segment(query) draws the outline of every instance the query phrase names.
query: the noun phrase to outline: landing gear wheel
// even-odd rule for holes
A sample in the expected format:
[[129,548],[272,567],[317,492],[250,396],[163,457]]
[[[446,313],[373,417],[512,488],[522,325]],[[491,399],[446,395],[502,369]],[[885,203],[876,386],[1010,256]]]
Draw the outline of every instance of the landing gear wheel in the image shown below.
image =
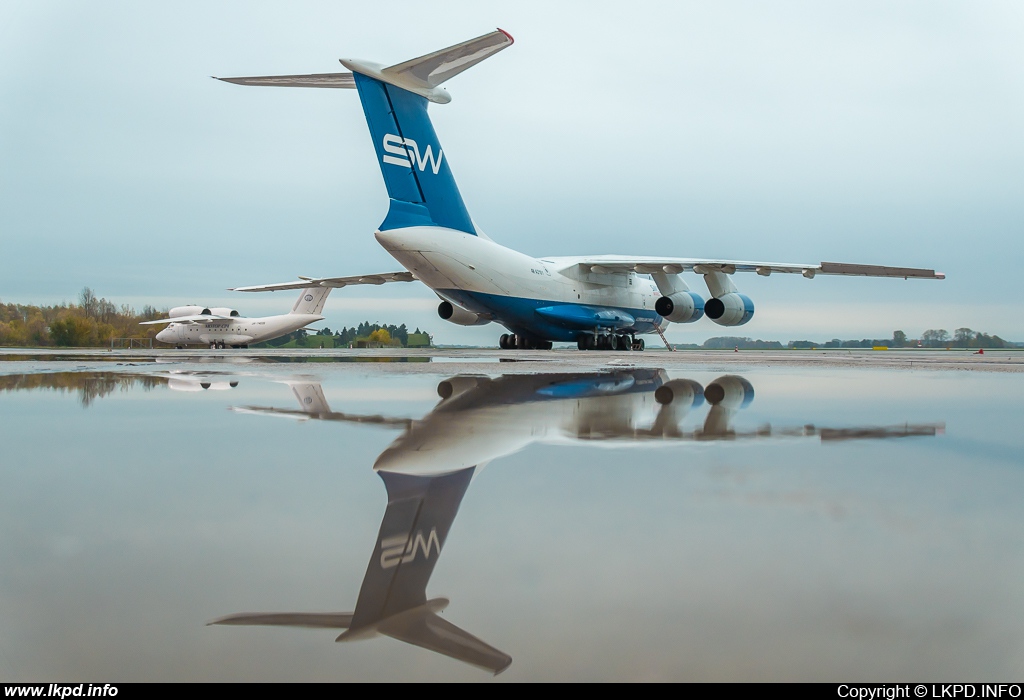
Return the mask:
[[499,348],[504,350],[509,349],[509,334],[502,334],[499,338]]
[[631,350],[631,345],[630,341],[628,337],[624,335],[620,335],[615,338],[615,349],[622,351],[627,351]]
[[645,346],[643,339],[634,339],[632,343],[632,349],[635,351],[643,351]]
[[611,336],[605,335],[599,335],[597,341],[597,349],[603,351],[612,349],[612,340]]

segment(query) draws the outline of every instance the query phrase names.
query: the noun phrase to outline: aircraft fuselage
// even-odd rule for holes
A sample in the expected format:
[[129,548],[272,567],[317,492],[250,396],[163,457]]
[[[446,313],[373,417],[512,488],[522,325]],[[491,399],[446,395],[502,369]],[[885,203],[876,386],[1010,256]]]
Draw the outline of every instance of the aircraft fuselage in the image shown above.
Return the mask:
[[176,346],[221,344],[225,346],[240,346],[263,342],[300,329],[324,318],[318,314],[286,314],[276,316],[256,318],[245,318],[239,317],[202,323],[171,323],[163,330],[155,336],[156,340]]
[[395,259],[441,297],[465,309],[501,324],[514,333],[524,333],[555,341],[572,342],[580,336],[581,328],[573,319],[573,309],[599,309],[609,312],[605,328],[622,333],[649,333],[669,324],[653,310],[660,293],[653,281],[636,274],[603,274],[579,272],[576,258],[556,257],[538,259],[508,248],[483,237],[441,227],[422,226],[379,231],[375,234],[378,241]]

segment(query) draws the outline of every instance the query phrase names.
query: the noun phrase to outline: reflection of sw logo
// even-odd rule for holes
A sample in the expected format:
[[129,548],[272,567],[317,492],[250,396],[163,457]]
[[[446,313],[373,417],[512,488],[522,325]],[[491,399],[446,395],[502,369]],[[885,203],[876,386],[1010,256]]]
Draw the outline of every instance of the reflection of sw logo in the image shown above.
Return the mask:
[[383,148],[386,153],[382,158],[384,163],[407,167],[415,166],[422,172],[427,164],[430,164],[433,174],[437,174],[441,165],[443,157],[443,151],[439,149],[435,160],[431,145],[427,145],[425,150],[421,153],[417,144],[412,138],[405,138],[392,134],[385,134],[383,141]]
[[436,528],[432,528],[428,536],[424,538],[422,530],[417,531],[414,536],[399,535],[381,539],[381,555],[380,562],[383,569],[393,568],[400,563],[408,563],[415,560],[418,551],[422,551],[424,558],[429,560],[431,549],[436,549],[436,553],[440,555],[441,547],[436,532]]

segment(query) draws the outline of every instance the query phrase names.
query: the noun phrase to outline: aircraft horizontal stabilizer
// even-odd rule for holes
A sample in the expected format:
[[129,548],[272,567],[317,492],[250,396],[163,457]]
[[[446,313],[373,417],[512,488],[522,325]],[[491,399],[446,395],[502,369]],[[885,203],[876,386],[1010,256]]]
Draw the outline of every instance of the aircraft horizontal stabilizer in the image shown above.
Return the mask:
[[415,616],[399,616],[395,619],[384,621],[378,629],[382,633],[393,638],[458,660],[489,671],[496,675],[507,669],[513,658],[432,612],[425,612]]
[[355,89],[355,83],[353,74],[349,72],[343,73],[333,73],[298,75],[262,76],[221,78],[210,76],[221,81],[242,85],[259,86],[302,87],[344,89]]
[[[422,96],[433,102],[446,104],[451,98],[439,85],[513,43],[512,36],[500,29],[490,33],[414,59],[388,67],[353,59],[340,59],[345,67]],[[353,89],[357,86],[352,72],[297,75],[233,77],[215,79],[240,85],[263,86]]]
[[288,612],[286,613],[239,613],[226,616],[208,622],[206,626],[217,625],[262,626],[279,626],[328,629],[346,629],[350,627],[354,613],[300,613]]
[[318,286],[332,288],[341,288],[351,285],[380,285],[390,282],[410,282],[416,279],[412,272],[404,271],[344,277],[318,278],[301,278],[297,281],[291,282],[230,288],[229,291],[250,292],[276,291],[302,289]]
[[500,29],[490,33],[417,58],[382,69],[382,74],[393,80],[387,81],[415,92],[414,85],[428,90],[436,87],[512,44],[515,40],[506,32]]

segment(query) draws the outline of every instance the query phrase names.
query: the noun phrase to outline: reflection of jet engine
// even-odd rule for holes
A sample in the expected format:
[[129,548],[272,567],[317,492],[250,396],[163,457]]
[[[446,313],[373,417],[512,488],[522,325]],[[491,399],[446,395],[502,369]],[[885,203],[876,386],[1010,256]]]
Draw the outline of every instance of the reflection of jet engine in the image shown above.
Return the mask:
[[659,297],[655,303],[655,311],[661,316],[673,323],[685,323],[697,321],[705,314],[705,303],[702,297],[694,292],[686,291],[680,291],[669,295]]
[[239,312],[236,310],[224,307],[219,307],[217,308],[211,308],[210,310],[213,315],[235,317],[239,317]]
[[168,388],[176,391],[197,392],[207,390],[228,390],[237,386],[239,381],[223,382],[225,381],[200,381],[175,378],[168,379]]
[[445,401],[455,398],[469,391],[490,383],[491,379],[485,376],[454,376],[439,383],[437,387],[438,396]]
[[732,410],[744,408],[754,400],[754,390],[751,384],[744,378],[734,375],[726,375],[716,379],[704,389],[704,398],[713,406],[721,405],[725,408]]
[[199,306],[192,305],[188,306],[175,307],[171,309],[167,315],[171,318],[175,318],[187,316],[202,315],[207,315],[211,314],[211,309]]
[[705,390],[698,382],[686,379],[675,379],[667,382],[655,390],[655,400],[662,405],[672,404],[683,408],[698,407],[703,404],[705,396]]
[[754,304],[747,296],[733,292],[720,297],[707,300],[704,306],[704,313],[715,323],[724,326],[738,326],[747,323],[754,316]]
[[477,314],[455,305],[447,301],[442,301],[438,307],[438,314],[441,319],[463,326],[472,326],[485,325],[491,322],[489,319],[484,318]]

